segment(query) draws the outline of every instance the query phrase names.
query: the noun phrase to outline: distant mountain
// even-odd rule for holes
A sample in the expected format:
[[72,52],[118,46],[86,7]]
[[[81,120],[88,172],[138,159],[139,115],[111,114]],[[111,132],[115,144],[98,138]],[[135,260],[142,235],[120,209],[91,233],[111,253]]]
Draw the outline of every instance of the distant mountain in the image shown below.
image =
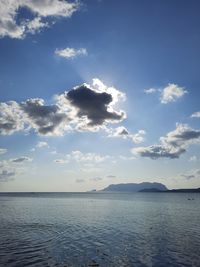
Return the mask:
[[164,191],[168,190],[166,186],[164,184],[160,183],[155,183],[157,182],[152,183],[148,182],[145,182],[141,183],[128,183],[116,184],[112,184],[102,190],[102,191],[119,192],[138,192],[145,189],[146,190],[151,190]]
[[200,188],[184,189],[180,189],[164,190],[165,191],[154,188],[151,188],[149,189],[143,189],[138,192],[160,192],[164,193],[162,192],[167,193],[200,193]]
[[191,189],[177,189],[167,190],[167,192],[174,193],[172,192],[177,193],[200,193],[200,188],[193,188]]
[[[143,189],[138,192],[166,192],[166,190],[162,190],[155,188],[150,188],[146,189]],[[168,189],[167,191],[169,191]]]

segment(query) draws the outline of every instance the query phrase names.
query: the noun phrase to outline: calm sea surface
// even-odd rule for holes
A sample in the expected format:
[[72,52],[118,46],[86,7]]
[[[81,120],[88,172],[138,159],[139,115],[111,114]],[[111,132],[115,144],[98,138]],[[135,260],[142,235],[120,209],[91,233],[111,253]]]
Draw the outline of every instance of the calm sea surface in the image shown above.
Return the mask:
[[6,267],[15,266],[19,267],[30,266],[103,266],[107,267],[128,266],[138,267],[153,266],[157,267],[190,266],[200,266],[200,194],[178,193],[91,193],[38,193],[34,194],[0,194],[0,266]]

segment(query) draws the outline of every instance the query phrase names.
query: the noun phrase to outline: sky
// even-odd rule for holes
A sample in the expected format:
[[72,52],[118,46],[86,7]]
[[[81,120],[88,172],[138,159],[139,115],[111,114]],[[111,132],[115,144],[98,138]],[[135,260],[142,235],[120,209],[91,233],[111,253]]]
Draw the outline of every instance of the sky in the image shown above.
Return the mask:
[[154,0],[126,0],[122,1],[108,0],[82,0],[78,1],[46,0],[1,0],[0,5],[0,192],[45,191],[78,191],[99,190],[111,184],[122,183],[157,182],[163,183],[169,188],[200,188],[200,81],[199,75],[200,63],[200,19],[199,12],[200,4],[198,0],[170,0],[166,1]]

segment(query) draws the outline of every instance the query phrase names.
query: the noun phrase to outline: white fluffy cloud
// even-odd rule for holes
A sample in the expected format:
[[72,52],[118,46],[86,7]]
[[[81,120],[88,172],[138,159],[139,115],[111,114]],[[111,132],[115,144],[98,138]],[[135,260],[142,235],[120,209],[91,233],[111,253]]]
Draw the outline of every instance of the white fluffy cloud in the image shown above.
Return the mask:
[[200,111],[196,112],[194,112],[191,116],[191,118],[200,118]]
[[55,50],[55,54],[61,57],[63,57],[67,59],[72,58],[74,58],[78,56],[86,56],[87,54],[87,50],[84,48],[77,49],[73,48],[72,48],[66,47],[68,48],[61,49],[57,49]]
[[143,91],[147,94],[152,94],[159,93],[160,95],[160,100],[162,104],[166,104],[171,102],[175,102],[176,101],[182,97],[188,92],[185,88],[181,87],[176,84],[172,83],[169,83],[166,87],[158,89],[154,88],[146,89]]
[[158,90],[154,88],[149,88],[151,89],[146,89],[143,91],[147,94],[153,94],[157,92]]
[[106,127],[107,124],[120,122],[127,116],[123,110],[115,110],[115,104],[124,99],[125,95],[114,87],[107,87],[99,79],[94,79],[92,85],[84,84],[76,87],[55,97],[56,104],[47,105],[44,100],[39,98],[29,99],[23,102],[19,103],[12,101],[5,103],[0,103],[0,134],[7,135],[12,134],[18,131],[27,131],[34,130],[38,135],[57,136],[63,135],[67,131],[75,130],[82,131],[97,131]]
[[23,115],[23,111],[21,110],[19,105],[17,102],[13,101],[10,101],[6,103],[0,103],[0,134],[7,135],[12,134],[17,131],[24,129],[24,120],[22,119]]
[[[40,29],[49,25],[45,20],[48,18],[57,17],[55,18],[62,17],[70,17],[73,13],[79,9],[79,5],[78,1],[71,2],[62,0],[42,0],[38,1],[34,0],[0,0],[0,37],[8,36],[11,38],[16,38],[20,39],[24,37],[28,32],[34,33]],[[29,19],[25,19],[18,23],[18,16],[21,8],[25,8],[29,10],[33,14],[34,18],[30,20]]]
[[166,104],[170,102],[174,102],[178,99],[182,97],[183,95],[187,93],[187,92],[184,88],[179,86],[176,84],[168,84],[168,86],[167,86],[162,90],[161,95],[161,103]]
[[38,148],[49,147],[47,142],[43,141],[39,141],[36,146]]
[[33,34],[40,31],[42,28],[49,27],[48,23],[46,22],[42,22],[41,18],[39,17],[37,17],[32,20],[27,22],[27,32],[29,32]]
[[138,144],[144,142],[145,138],[144,137],[146,133],[144,130],[140,130],[136,133],[130,133],[124,126],[120,126],[116,128],[109,128],[105,130],[108,132],[108,137],[120,137],[124,139],[131,139],[133,142],[134,143]]
[[143,137],[147,134],[146,133],[144,130],[140,130],[136,133],[131,135],[132,139],[133,142],[137,144],[144,142],[145,138]]
[[200,140],[200,130],[196,130],[192,128],[185,124],[177,124],[175,130],[168,133],[165,137],[161,137],[160,140],[160,144],[158,144],[146,147],[139,147],[132,149],[133,154],[138,154],[143,157],[148,157],[153,159],[164,158],[179,158],[179,157],[182,153],[186,152],[187,147],[192,144],[199,144]]

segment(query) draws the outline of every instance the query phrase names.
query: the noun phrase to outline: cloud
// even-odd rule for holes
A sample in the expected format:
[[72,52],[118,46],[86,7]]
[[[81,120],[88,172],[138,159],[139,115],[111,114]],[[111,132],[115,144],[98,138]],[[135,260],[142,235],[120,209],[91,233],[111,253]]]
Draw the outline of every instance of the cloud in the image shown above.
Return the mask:
[[17,158],[0,161],[0,182],[5,182],[9,181],[14,180],[15,176],[16,176],[21,173],[24,169],[26,163],[29,162],[29,164],[32,160],[33,159],[25,156],[22,156]]
[[120,160],[127,161],[131,160],[131,161],[136,159],[136,157],[132,156],[126,156],[120,155],[119,158]]
[[64,164],[69,163],[69,160],[67,159],[58,159],[54,160],[54,162],[60,164]]
[[116,178],[116,176],[114,175],[108,175],[105,177],[110,178]]
[[32,20],[28,21],[27,26],[27,32],[29,32],[33,34],[37,33],[35,32],[40,32],[42,28],[49,27],[49,24],[46,22],[42,22],[40,17],[37,17]]
[[100,163],[106,161],[108,158],[109,160],[109,156],[104,156],[94,153],[83,153],[80,151],[72,151],[72,153],[67,155],[68,158],[74,160],[78,162],[85,162]]
[[144,142],[145,139],[144,136],[147,133],[143,130],[139,130],[137,133],[133,134],[133,133],[131,134],[124,126],[120,126],[116,128],[109,128],[105,130],[109,133],[108,137],[122,137],[124,139],[130,139],[134,142],[132,143],[136,143],[136,144]]
[[166,87],[158,89],[154,88],[146,89],[143,91],[147,94],[151,94],[160,93],[160,100],[162,104],[166,104],[171,102],[175,102],[176,101],[188,92],[185,88],[181,87],[176,84],[172,83],[169,83]]
[[129,131],[124,126],[120,126],[116,128],[108,128],[107,131],[109,134],[108,136],[111,137],[121,137],[125,139],[127,139],[130,135]]
[[0,155],[5,154],[7,151],[8,150],[4,148],[0,148]]
[[191,156],[189,159],[190,162],[195,162],[199,159],[196,158],[198,157],[194,155],[195,156]]
[[79,131],[97,131],[101,129],[105,129],[106,125],[110,123],[117,123],[123,120],[126,116],[125,112],[121,110],[115,110],[115,104],[121,100],[124,100],[125,96],[122,92],[112,87],[107,87],[99,79],[93,79],[93,83],[92,86],[85,84],[78,86],[55,97],[55,104],[47,105],[43,99],[37,98],[29,99],[23,102],[19,103],[12,101],[5,103],[4,102],[0,103],[0,134],[9,135],[19,131],[23,131],[27,132],[33,129],[38,135],[57,136],[62,136],[65,132],[74,130]]
[[63,132],[65,128],[64,124],[67,123],[67,117],[65,113],[60,112],[59,107],[56,105],[45,105],[45,103],[43,99],[37,98],[35,99],[29,99],[26,101],[21,103],[20,106],[21,108],[24,112],[24,119],[25,123],[26,123],[37,132],[42,135],[62,135]]
[[[72,2],[61,0],[42,0],[38,1],[32,0],[0,0],[0,38],[7,36],[11,38],[21,39],[25,37],[28,32],[34,33],[44,27],[48,27],[47,19],[49,20],[53,18],[64,17],[71,17],[72,14],[79,9],[80,5],[78,1]],[[18,19],[19,15],[23,15],[19,12],[23,8],[28,9],[33,17],[33,19]]]
[[137,144],[144,142],[145,138],[144,140],[144,135],[147,133],[143,130],[139,130],[136,134],[132,134],[131,137],[133,142]]
[[191,116],[191,118],[200,118],[200,111],[196,112],[194,112]]
[[7,135],[13,134],[14,132],[19,131],[24,129],[24,120],[22,119],[23,115],[23,111],[21,110],[19,105],[17,102],[13,101],[10,101],[6,103],[0,103],[0,134]]
[[102,180],[102,178],[100,177],[94,177],[89,179],[92,181],[97,182]]
[[55,150],[54,150],[49,153],[53,155],[55,155],[59,153]]
[[147,94],[153,94],[157,92],[158,90],[154,88],[149,88],[151,89],[146,89],[143,91]]
[[165,158],[170,158],[172,159],[181,157],[179,156],[184,153],[189,145],[194,144],[198,144],[200,141],[200,130],[197,130],[193,129],[186,124],[177,124],[175,130],[168,133],[165,137],[161,137],[160,140],[160,144],[153,145],[146,147],[141,147],[133,148],[131,153],[138,154],[143,157],[148,157],[152,159]]
[[200,137],[200,130],[196,130],[191,128],[191,127],[186,124],[181,124],[177,123],[176,125],[176,129],[173,131],[169,132],[166,136],[167,137],[161,137],[160,139],[163,144],[171,145],[175,147],[179,147],[183,146],[184,147],[190,144],[197,143],[200,141],[199,139]]
[[66,47],[68,48],[61,49],[57,49],[55,50],[55,54],[58,56],[63,57],[67,59],[72,58],[74,58],[78,56],[86,56],[88,54],[86,49],[84,48],[77,49],[73,48],[72,48]]
[[61,163],[62,164],[71,162],[69,161],[74,161],[80,163],[85,163],[83,164],[89,163],[96,164],[101,163],[105,161],[111,157],[107,155],[103,156],[95,153],[82,153],[81,151],[75,150],[77,151],[73,151],[69,154],[66,154],[64,158],[62,159],[57,159],[53,162],[57,163]]
[[48,143],[43,141],[39,141],[36,146],[38,148],[49,147]]
[[153,146],[144,147],[140,147],[132,149],[132,151],[134,154],[138,154],[143,157],[148,157],[152,159],[165,158],[171,158],[171,159],[175,158],[179,158],[180,155],[185,152],[185,149],[181,148],[176,148],[168,146],[160,145],[151,145]]
[[63,110],[68,109],[68,114],[72,124],[76,124],[76,129],[82,131],[96,131],[104,127],[109,123],[117,123],[121,121],[126,117],[126,113],[121,110],[115,110],[115,104],[121,100],[125,100],[125,95],[114,87],[108,87],[102,83],[99,79],[93,79],[92,85],[87,84],[85,83],[70,90],[65,92],[57,97],[59,107]]
[[22,157],[17,158],[9,160],[14,163],[30,162],[32,161],[32,158],[31,158],[24,156]]
[[178,99],[182,97],[184,94],[189,93],[182,87],[180,87],[176,84],[170,84],[169,82],[168,86],[165,87],[161,92],[161,103],[166,104],[170,102],[174,102]]
[[86,181],[85,180],[80,178],[76,179],[77,184],[78,183],[82,183]]
[[13,179],[16,174],[16,172],[14,171],[10,171],[6,169],[2,169],[4,170],[0,170],[0,182],[7,182],[13,180]]
[[192,170],[184,174],[179,175],[181,176],[188,180],[193,179],[199,179],[200,177],[200,169],[194,169],[196,170]]

